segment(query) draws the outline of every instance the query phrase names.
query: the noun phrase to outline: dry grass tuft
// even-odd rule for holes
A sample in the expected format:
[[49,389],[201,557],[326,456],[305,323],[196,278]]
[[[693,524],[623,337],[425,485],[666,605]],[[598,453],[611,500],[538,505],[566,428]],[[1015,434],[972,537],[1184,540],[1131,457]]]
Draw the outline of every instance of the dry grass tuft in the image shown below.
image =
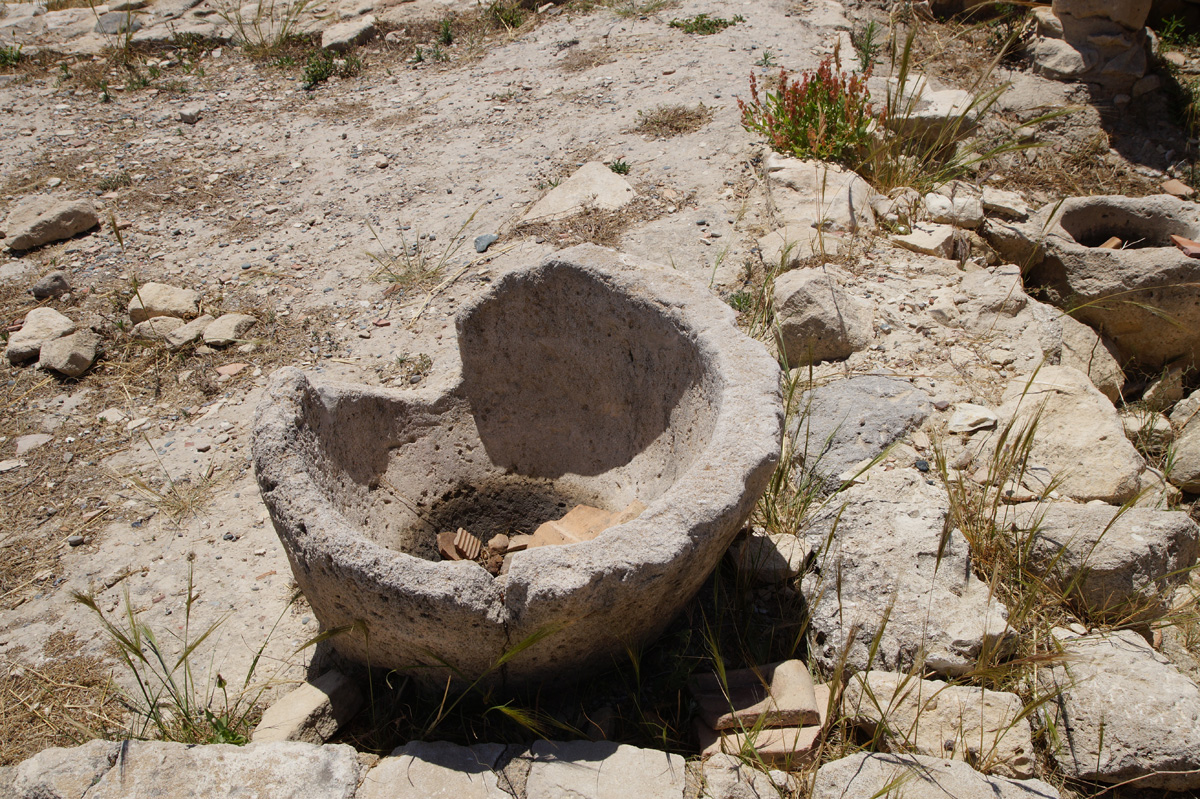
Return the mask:
[[614,58],[608,51],[601,49],[586,49],[572,48],[568,53],[557,60],[557,66],[564,71],[569,73],[580,72],[605,64],[613,62]]
[[639,123],[632,131],[661,139],[696,132],[713,118],[713,110],[702,103],[692,108],[682,105],[664,105],[647,112],[639,111]]

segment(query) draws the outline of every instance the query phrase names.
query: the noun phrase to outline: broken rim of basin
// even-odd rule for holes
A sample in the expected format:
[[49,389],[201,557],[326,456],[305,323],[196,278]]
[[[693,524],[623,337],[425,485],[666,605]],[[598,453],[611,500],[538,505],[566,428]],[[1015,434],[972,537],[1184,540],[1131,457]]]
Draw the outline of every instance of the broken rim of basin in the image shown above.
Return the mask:
[[[708,291],[675,271],[589,244],[554,254],[535,266],[510,269],[458,315],[459,358],[448,390],[404,390],[317,381],[293,367],[277,370],[256,413],[253,445],[256,478],[295,575],[323,630],[347,630],[329,641],[344,656],[443,684],[447,677],[517,685],[554,675],[572,680],[611,665],[629,646],[651,642],[695,594],[730,544],[765,489],[778,458],[783,416],[778,367],[763,345],[744,335],[733,323],[736,315]],[[454,494],[456,475],[486,483],[489,479],[543,481],[574,501],[587,499],[618,509],[632,497],[648,506],[638,517],[601,533],[595,540],[514,554],[507,575],[495,578],[475,562],[434,560],[409,553],[425,546],[414,503]],[[506,392],[534,391],[545,369],[558,370],[571,387],[578,376],[567,368],[597,382],[594,396],[589,392],[564,391],[554,402],[585,409],[582,432],[555,415],[555,405],[533,403],[540,412],[531,416],[507,413]],[[678,375],[665,400],[654,391],[658,371]],[[395,484],[408,479],[432,498],[397,494]],[[634,377],[629,386],[606,384],[605,363],[617,377]],[[601,366],[591,367],[573,348],[590,346]],[[526,333],[498,334],[532,314]],[[605,461],[604,441],[618,438],[615,454]],[[563,307],[545,301],[544,291],[559,291]],[[476,373],[494,359],[501,368],[495,375]],[[507,383],[511,370],[521,370],[525,358],[535,365]],[[622,407],[625,392],[638,406]],[[621,341],[621,330],[638,331]]]

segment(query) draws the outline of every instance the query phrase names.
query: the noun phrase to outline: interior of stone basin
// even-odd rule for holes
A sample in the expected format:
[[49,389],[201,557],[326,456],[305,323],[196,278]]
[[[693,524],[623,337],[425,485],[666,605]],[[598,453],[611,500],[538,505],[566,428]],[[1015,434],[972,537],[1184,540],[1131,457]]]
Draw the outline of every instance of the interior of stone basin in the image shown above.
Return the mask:
[[436,533],[464,528],[485,542],[496,533],[528,533],[580,503],[618,511],[636,499],[647,505],[668,490],[704,448],[717,414],[718,387],[704,368],[702,354],[679,309],[622,291],[593,273],[570,264],[554,263],[502,278],[485,297],[456,319],[462,380],[445,395],[433,397],[416,390],[384,391],[330,407],[314,402],[309,423],[323,456],[314,476],[333,502],[365,535],[383,547],[437,561]]
[[1133,249],[1157,247],[1174,247],[1169,235],[1176,234],[1191,239],[1200,238],[1200,227],[1187,221],[1149,209],[1135,212],[1125,207],[1106,202],[1104,198],[1094,198],[1087,202],[1079,204],[1064,211],[1060,218],[1061,227],[1078,243],[1086,247],[1099,247],[1114,236],[1122,240],[1122,249]]

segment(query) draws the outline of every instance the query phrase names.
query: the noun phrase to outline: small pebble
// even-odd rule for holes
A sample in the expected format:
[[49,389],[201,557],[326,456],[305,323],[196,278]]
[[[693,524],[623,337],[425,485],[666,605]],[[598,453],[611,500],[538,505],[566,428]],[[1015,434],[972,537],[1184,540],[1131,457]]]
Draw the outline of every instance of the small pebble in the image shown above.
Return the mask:
[[491,245],[498,240],[498,236],[495,234],[488,233],[490,234],[483,234],[475,238],[474,243],[475,249],[477,253],[485,253]]
[[77,547],[85,543],[85,538],[81,535],[76,534],[68,537],[66,542],[72,547]]
[[233,541],[237,540],[237,536],[230,532],[223,534],[223,540],[229,541]]
[[925,459],[920,459],[915,462],[915,467],[921,472],[925,473],[929,471],[929,464]]

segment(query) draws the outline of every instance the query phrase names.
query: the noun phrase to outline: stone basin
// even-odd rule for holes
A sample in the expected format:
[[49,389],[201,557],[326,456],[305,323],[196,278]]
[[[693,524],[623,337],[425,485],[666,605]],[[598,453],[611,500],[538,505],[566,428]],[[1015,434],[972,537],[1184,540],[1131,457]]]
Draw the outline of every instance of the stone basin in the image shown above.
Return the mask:
[[[394,389],[322,381],[293,367],[277,370],[256,413],[253,454],[260,489],[295,576],[323,630],[356,627],[329,640],[348,658],[443,683],[447,675],[513,685],[554,675],[571,679],[608,666],[627,648],[653,640],[692,597],[714,568],[765,488],[778,458],[782,421],[778,367],[765,348],[736,329],[732,309],[675,271],[586,244],[503,274],[456,316],[459,357],[449,389]],[[463,527],[486,541],[495,532],[528,531],[579,503],[617,511],[635,499],[648,506],[640,515],[585,542],[515,553],[507,573],[496,578],[475,562],[439,560],[436,533]]]
[[[1200,351],[1200,259],[1190,258],[1172,244],[1171,234],[1200,240],[1200,207],[1166,194],[1147,197],[1103,196],[1069,198],[1045,207],[1024,223],[995,225],[990,230],[992,242],[1005,256],[1024,267],[1026,287],[1043,292],[1046,299],[1097,330],[1115,344],[1124,359],[1152,372],[1180,358],[1194,364]],[[1101,247],[1111,237],[1120,238],[1124,246],[1114,249]]]

